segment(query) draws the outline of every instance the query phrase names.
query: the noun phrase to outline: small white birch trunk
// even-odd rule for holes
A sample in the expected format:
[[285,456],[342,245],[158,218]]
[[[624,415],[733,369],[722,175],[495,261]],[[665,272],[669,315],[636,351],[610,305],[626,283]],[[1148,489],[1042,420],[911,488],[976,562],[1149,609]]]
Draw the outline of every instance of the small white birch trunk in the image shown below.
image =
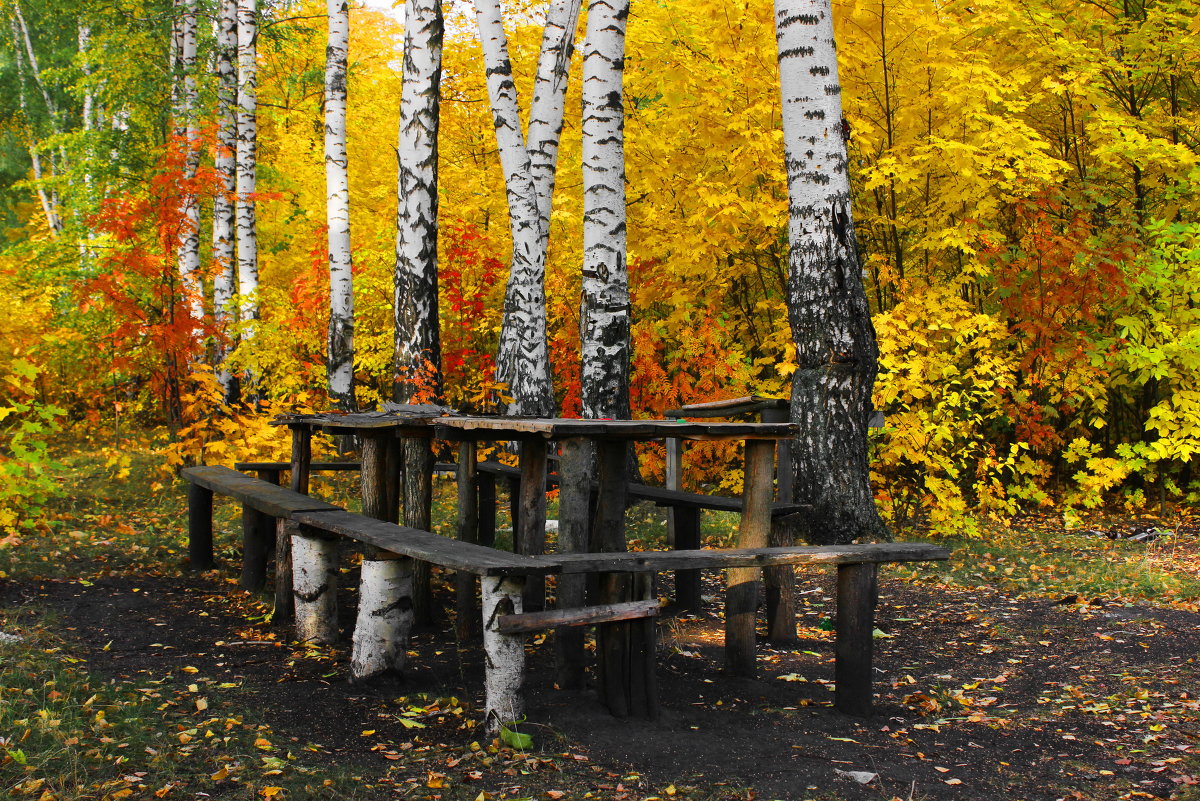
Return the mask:
[[441,388],[437,261],[438,173],[437,169],[440,91],[444,23],[440,0],[408,0],[406,8],[404,63],[398,149],[398,197],[394,299],[394,400],[407,403],[424,390],[440,396]]
[[[56,194],[46,190],[45,175],[37,142],[31,135],[28,147],[35,184],[35,188],[47,222],[47,227],[52,236],[56,236],[61,232],[63,225],[59,212]],[[25,91],[27,72],[22,32],[22,28],[18,21],[18,17],[15,13],[10,19],[10,27],[13,39],[18,89],[18,106],[25,117],[29,115],[28,103]]]
[[503,725],[519,720],[524,713],[524,698],[522,692],[525,673],[524,637],[520,635],[504,635],[497,630],[499,616],[522,613],[522,599],[525,581],[524,577],[506,577],[486,576],[481,578],[484,631],[483,640],[485,663],[485,702],[486,728],[489,733],[497,733]]
[[291,536],[292,553],[293,589],[295,604],[296,636],[299,641],[328,645],[338,640],[337,578],[338,574],[338,542],[336,538],[306,533],[302,527]]
[[[92,83],[93,66],[91,60],[91,29],[89,24],[80,21],[77,31],[77,38],[80,68],[84,78],[81,113],[81,127],[84,133],[84,172],[83,176],[85,204],[85,210],[89,212],[96,209],[95,178],[92,171],[95,159],[94,136],[96,125],[95,100],[95,89]],[[92,248],[93,232],[89,227],[80,238],[80,253],[84,264],[90,264],[94,256]]]
[[629,10],[629,0],[590,0],[587,21],[587,34],[583,57],[582,134],[584,219],[583,299],[581,317],[581,385],[584,417],[629,418],[630,307],[626,259],[625,171],[623,139],[623,77],[625,25]]
[[504,307],[500,345],[497,360],[497,379],[507,383],[513,400],[508,413],[541,416],[552,415],[554,405],[547,342],[544,279],[546,254],[542,246],[542,230],[536,190],[530,168],[530,156],[525,146],[517,98],[499,0],[476,0],[477,21],[487,75],[487,82],[502,169],[505,176],[512,242],[512,253]]
[[237,0],[237,33],[238,65],[236,176],[236,236],[240,331],[242,341],[252,340],[254,336],[254,325],[259,316],[257,296],[258,282],[258,260],[255,198],[257,177],[257,5],[256,0]]
[[789,196],[789,241],[788,309],[798,366],[793,378],[791,416],[800,429],[793,451],[795,501],[813,505],[798,534],[815,543],[844,543],[859,538],[887,537],[887,531],[876,510],[869,482],[866,438],[878,352],[864,289],[851,212],[847,148],[848,128],[843,118],[830,0],[775,0],[784,139]]
[[406,557],[393,556],[385,559],[364,558],[362,563],[357,617],[352,641],[351,680],[365,680],[384,673],[401,671],[405,665],[406,650],[413,619],[412,599],[413,585],[413,560]]
[[325,84],[325,160],[330,283],[330,313],[328,335],[327,373],[330,397],[336,408],[349,411],[355,408],[354,385],[354,306],[350,228],[348,170],[346,138],[347,92],[347,67],[350,19],[347,0],[327,0],[328,38]]
[[195,360],[203,333],[204,304],[200,268],[199,238],[200,204],[193,187],[200,160],[199,128],[196,120],[198,100],[196,77],[197,33],[196,0],[178,0],[174,59],[175,133],[178,144],[186,148],[182,191],[180,199],[181,224],[178,243],[177,264],[184,304],[191,322],[192,350],[191,358]]
[[236,166],[238,77],[237,73],[238,39],[237,0],[220,0],[216,26],[215,68],[217,80],[217,144],[213,163],[219,182],[213,204],[212,249],[215,272],[213,279],[213,306],[216,341],[214,352],[217,379],[227,401],[232,400],[236,392],[236,382],[233,372],[226,366],[233,326],[238,318],[236,303],[235,245],[236,225],[235,202],[237,190]]

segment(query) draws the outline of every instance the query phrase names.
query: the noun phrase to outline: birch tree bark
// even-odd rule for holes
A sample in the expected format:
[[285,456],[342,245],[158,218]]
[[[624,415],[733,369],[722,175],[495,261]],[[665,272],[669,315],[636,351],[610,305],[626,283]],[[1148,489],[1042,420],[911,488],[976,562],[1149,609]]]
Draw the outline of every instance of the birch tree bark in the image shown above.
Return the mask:
[[177,266],[184,302],[191,323],[193,347],[198,344],[203,334],[202,327],[204,314],[203,289],[200,273],[199,233],[200,205],[193,186],[200,160],[199,128],[197,122],[198,95],[196,78],[197,48],[197,29],[196,0],[177,0],[173,59],[174,87],[174,133],[178,144],[186,148],[180,205],[181,223],[178,240]]
[[[394,282],[394,368],[393,397],[399,403],[428,402],[440,398],[442,390],[437,263],[438,172],[437,167],[444,23],[440,0],[408,0],[406,11],[404,59],[398,153],[398,200]],[[430,440],[410,438],[403,443],[404,524],[422,530],[430,530],[434,460]],[[414,616],[418,624],[428,623],[432,615],[429,563],[417,562],[414,569]]]
[[[13,14],[10,20],[18,87],[18,106],[25,120],[30,120],[30,110],[24,87],[31,71],[35,81],[50,104],[48,111],[53,113],[53,105],[38,78],[38,66],[19,3],[14,3]],[[63,229],[57,193],[46,185],[47,170],[43,166],[39,144],[32,130],[29,135],[28,146],[37,194],[47,222],[47,227],[52,236],[57,236]],[[26,64],[27,52],[31,63]]]
[[325,84],[325,166],[327,189],[327,218],[330,280],[330,312],[328,338],[327,373],[330,397],[336,408],[350,411],[355,408],[354,385],[354,308],[349,208],[348,166],[346,140],[347,91],[346,77],[349,40],[349,12],[347,0],[327,0],[328,38]]
[[583,61],[582,130],[584,219],[584,258],[582,276],[581,344],[582,348],[581,382],[583,417],[629,418],[630,307],[626,261],[625,171],[623,139],[623,70],[626,20],[629,12],[629,0],[592,0],[589,5]]
[[212,250],[216,270],[213,280],[213,307],[216,338],[214,353],[217,379],[226,401],[233,401],[237,393],[235,376],[226,364],[232,324],[237,321],[235,259],[235,239],[236,225],[235,202],[237,187],[236,171],[238,78],[236,66],[238,54],[237,0],[220,0],[216,22],[215,70],[217,79],[217,143],[214,166],[219,182],[213,205]]
[[799,431],[793,448],[794,500],[814,507],[799,525],[798,535],[815,544],[846,543],[854,539],[887,537],[887,530],[877,512],[869,482],[866,439],[878,350],[867,303],[851,213],[846,142],[849,130],[843,119],[830,0],[775,0],[775,9],[789,203],[789,240],[788,311],[798,362],[792,385],[791,416]]
[[[530,148],[526,147],[499,0],[476,0],[477,18],[501,163],[505,176],[513,247],[497,363],[497,378],[507,383],[513,400],[509,414],[552,415],[554,408],[546,332],[544,280],[550,202],[564,100],[555,93],[565,93],[572,39],[579,8],[578,0],[558,0],[549,9],[530,120]],[[535,160],[539,178],[533,177]]]
[[236,236],[240,331],[241,340],[246,341],[253,340],[255,323],[259,316],[257,296],[258,282],[258,260],[255,198],[257,174],[256,158],[257,154],[257,0],[237,0],[237,40],[238,66],[236,174]]

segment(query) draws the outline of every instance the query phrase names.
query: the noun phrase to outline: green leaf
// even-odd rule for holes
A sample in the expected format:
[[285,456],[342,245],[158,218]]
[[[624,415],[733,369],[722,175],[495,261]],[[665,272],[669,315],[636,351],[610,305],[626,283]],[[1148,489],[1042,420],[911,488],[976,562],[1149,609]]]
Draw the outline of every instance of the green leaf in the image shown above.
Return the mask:
[[500,734],[501,740],[506,744],[517,750],[526,750],[532,747],[533,741],[530,735],[512,730],[506,725],[501,727]]

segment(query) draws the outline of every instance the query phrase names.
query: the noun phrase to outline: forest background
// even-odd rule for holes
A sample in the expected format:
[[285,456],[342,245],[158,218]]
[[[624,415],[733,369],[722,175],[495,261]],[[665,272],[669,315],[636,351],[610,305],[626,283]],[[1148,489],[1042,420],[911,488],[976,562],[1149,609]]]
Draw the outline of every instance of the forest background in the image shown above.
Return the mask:
[[[1118,502],[1133,510],[1194,502],[1200,485],[1190,459],[1200,448],[1200,162],[1200,4],[1193,0],[1009,0],[858,2],[834,3],[859,240],[882,358],[874,401],[887,423],[871,435],[871,468],[880,508],[892,524],[963,525],[1049,506],[1072,522],[1085,509]],[[253,332],[192,328],[176,265],[183,193],[212,197],[219,191],[207,163],[189,179],[182,145],[172,134],[171,4],[160,0],[52,0],[21,5],[30,40],[22,51],[11,0],[5,0],[0,89],[0,542],[16,542],[35,508],[57,490],[45,471],[57,442],[88,438],[103,444],[113,473],[127,469],[130,447],[161,449],[163,465],[281,455],[288,444],[264,422],[274,410],[330,407],[325,375],[329,296],[323,142],[325,7],[307,2],[263,4],[259,41],[259,309]],[[633,414],[655,418],[679,404],[752,394],[786,397],[794,357],[786,312],[787,204],[772,7],[769,0],[647,0],[635,3],[628,24],[625,88]],[[510,244],[504,186],[473,18],[448,8],[440,147],[440,261],[442,349],[447,403],[467,411],[486,411],[497,395],[493,372]],[[388,398],[392,379],[392,297],[402,30],[391,15],[360,6],[351,10],[349,148],[359,404]],[[546,283],[556,398],[564,415],[579,413],[579,308],[582,214],[579,116],[567,111]],[[536,6],[506,16],[519,91],[528,98],[541,35]],[[256,407],[226,407],[206,359],[232,343],[231,364],[256,376],[264,398]],[[738,488],[727,445],[689,450],[686,475],[691,482]],[[200,108],[215,109],[216,80],[200,76]],[[661,474],[661,453],[641,454],[646,478]],[[206,64],[213,44],[202,22],[199,63]],[[577,67],[566,107],[580,108]]]

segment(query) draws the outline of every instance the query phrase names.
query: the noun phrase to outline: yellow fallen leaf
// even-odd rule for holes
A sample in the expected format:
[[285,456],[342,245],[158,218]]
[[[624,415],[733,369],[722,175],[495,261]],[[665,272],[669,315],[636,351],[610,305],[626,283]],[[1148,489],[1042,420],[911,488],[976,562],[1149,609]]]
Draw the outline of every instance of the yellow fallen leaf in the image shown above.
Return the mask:
[[283,789],[282,787],[274,786],[268,786],[261,789],[260,794],[265,798],[271,798],[282,795]]
[[199,672],[198,668],[191,666],[185,666],[181,668],[184,673],[194,674]]
[[229,774],[228,768],[224,766],[210,776],[210,780],[217,782],[225,780]]
[[195,704],[197,711],[204,711],[208,709],[208,703],[206,698],[200,698],[196,700]]
[[364,730],[361,732],[361,736],[370,736],[375,734],[377,730]]
[[674,796],[677,791],[673,784],[667,787],[664,792],[669,796]]
[[426,784],[428,788],[435,789],[442,789],[446,787],[446,778],[444,774],[432,772],[428,772]]
[[956,778],[952,778],[944,780],[945,784],[954,786],[957,785],[961,785],[962,781]]

